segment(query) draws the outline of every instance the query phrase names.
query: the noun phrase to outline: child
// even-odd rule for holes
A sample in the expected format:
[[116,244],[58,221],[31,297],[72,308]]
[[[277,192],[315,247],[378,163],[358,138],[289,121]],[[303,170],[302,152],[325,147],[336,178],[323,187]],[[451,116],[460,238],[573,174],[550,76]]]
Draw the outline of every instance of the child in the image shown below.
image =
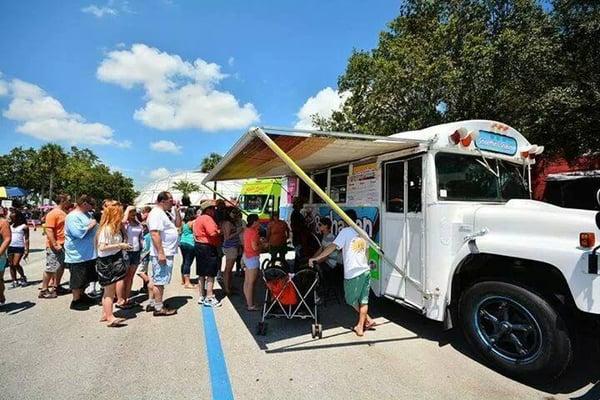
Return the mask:
[[152,287],[152,282],[148,274],[148,268],[150,257],[151,236],[145,227],[145,233],[143,238],[144,244],[140,257],[140,263],[138,267],[137,275],[143,280],[143,286],[141,291],[148,293],[149,303],[146,307],[147,312],[153,311],[154,305],[154,299]]

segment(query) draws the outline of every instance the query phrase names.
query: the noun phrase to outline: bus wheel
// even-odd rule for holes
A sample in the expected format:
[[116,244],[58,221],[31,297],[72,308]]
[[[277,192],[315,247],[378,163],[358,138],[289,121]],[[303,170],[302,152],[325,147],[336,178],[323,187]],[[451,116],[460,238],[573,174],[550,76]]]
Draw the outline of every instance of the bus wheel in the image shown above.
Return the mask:
[[562,374],[568,366],[572,358],[572,342],[564,320],[558,312],[542,297],[520,286],[500,281],[487,281],[474,284],[464,292],[459,301],[459,312],[460,324],[467,342],[494,367],[508,375],[522,378],[551,380]]

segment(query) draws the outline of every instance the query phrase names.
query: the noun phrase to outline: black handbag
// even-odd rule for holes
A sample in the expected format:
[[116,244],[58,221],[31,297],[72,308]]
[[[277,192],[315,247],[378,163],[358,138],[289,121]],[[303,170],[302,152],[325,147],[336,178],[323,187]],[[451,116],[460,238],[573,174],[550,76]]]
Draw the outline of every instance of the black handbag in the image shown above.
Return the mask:
[[116,254],[104,257],[98,257],[96,263],[96,268],[99,283],[103,286],[109,285],[122,279],[125,277],[128,267],[122,251],[116,252]]

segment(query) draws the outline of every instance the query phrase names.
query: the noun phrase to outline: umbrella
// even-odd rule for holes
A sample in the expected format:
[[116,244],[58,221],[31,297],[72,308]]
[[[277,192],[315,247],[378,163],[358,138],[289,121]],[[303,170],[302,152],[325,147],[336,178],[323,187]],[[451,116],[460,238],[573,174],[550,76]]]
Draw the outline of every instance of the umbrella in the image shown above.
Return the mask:
[[18,187],[8,187],[0,186],[0,198],[1,198],[24,197],[29,193],[25,190]]

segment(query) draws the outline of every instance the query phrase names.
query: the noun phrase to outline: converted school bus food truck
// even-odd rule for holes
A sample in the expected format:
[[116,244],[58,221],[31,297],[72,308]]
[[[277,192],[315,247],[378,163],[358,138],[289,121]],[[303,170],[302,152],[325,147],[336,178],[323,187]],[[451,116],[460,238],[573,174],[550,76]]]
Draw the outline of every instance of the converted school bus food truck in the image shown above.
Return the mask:
[[[372,272],[372,289],[375,295],[387,297],[449,327],[459,325],[471,347],[496,368],[512,376],[551,379],[560,375],[570,363],[573,353],[573,337],[577,324],[596,325],[600,311],[600,278],[589,261],[598,231],[594,212],[562,208],[531,200],[530,168],[544,148],[530,144],[516,129],[494,121],[472,119],[384,137],[343,133],[254,128],[241,138],[207,177],[206,181],[236,179],[298,176],[312,191],[310,209],[320,215],[335,214],[369,241],[372,261],[378,265]],[[350,221],[342,208],[358,209],[359,221]]]

